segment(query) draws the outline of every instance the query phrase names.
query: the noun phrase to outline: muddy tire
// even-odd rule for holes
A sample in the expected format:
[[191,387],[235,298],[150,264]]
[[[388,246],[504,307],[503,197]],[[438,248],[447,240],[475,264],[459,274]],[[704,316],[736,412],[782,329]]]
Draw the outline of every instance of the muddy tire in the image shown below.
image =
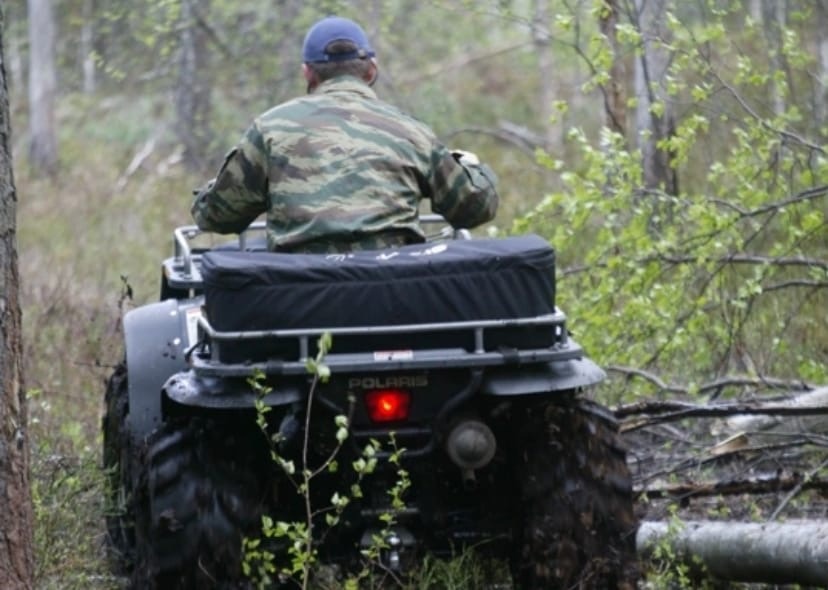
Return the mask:
[[105,412],[102,422],[103,444],[103,465],[107,479],[107,495],[106,520],[108,553],[116,570],[126,571],[131,568],[134,557],[134,525],[132,505],[132,487],[130,449],[127,422],[129,409],[128,402],[128,378],[125,363],[117,366],[106,383],[105,404]]
[[593,403],[572,398],[567,402],[528,402],[516,410],[518,432],[514,454],[523,509],[512,560],[513,577],[517,587],[525,590],[545,588],[578,588],[635,589],[638,576],[635,542],[636,520],[633,511],[632,482],[626,462],[626,449],[617,432],[617,424],[609,411]]
[[138,562],[133,578],[134,588],[182,589],[225,588],[247,588],[241,569],[243,536],[260,534],[262,487],[251,467],[249,450],[232,432],[206,420],[192,419],[179,425],[167,425],[151,439],[147,448],[136,507],[136,535]]

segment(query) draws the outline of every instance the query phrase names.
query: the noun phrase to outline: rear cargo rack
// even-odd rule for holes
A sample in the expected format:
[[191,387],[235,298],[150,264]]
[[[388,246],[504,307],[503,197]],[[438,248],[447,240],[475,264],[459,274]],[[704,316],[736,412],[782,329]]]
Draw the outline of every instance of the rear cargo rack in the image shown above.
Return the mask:
[[[322,334],[329,333],[333,338],[333,351],[326,356],[324,362],[332,372],[383,371],[453,367],[463,368],[542,363],[580,359],[583,355],[582,347],[568,338],[565,326],[566,315],[558,309],[555,313],[527,318],[400,325],[242,331],[224,332],[213,329],[206,317],[200,317],[198,323],[203,345],[191,357],[192,368],[199,374],[214,376],[250,376],[259,371],[269,375],[292,375],[307,374],[307,362],[311,355],[316,341]],[[454,348],[423,348],[392,350],[367,350],[355,352],[335,353],[337,337],[353,336],[399,335],[421,333],[439,334],[451,331],[468,331],[473,337],[474,349]],[[253,362],[228,363],[220,360],[221,348],[235,343],[266,340],[271,343],[292,341],[298,344],[298,354],[293,358],[276,358]],[[553,334],[552,346],[537,348],[487,348],[485,336],[489,329],[539,327],[549,329]]]
[[[162,262],[165,279],[171,288],[192,291],[198,290],[202,284],[200,265],[202,249],[194,249],[190,242],[200,235],[206,233],[194,225],[182,225],[173,230],[173,256]],[[428,230],[427,241],[435,241],[455,239],[471,239],[471,235],[467,229],[454,229],[447,225],[443,217],[436,214],[426,214],[419,217],[421,225]],[[236,242],[231,242],[232,249],[245,250],[266,250],[264,233],[266,228],[265,221],[257,221],[250,224],[246,230],[238,235]]]
[[[248,377],[260,372],[270,375],[307,375],[307,361],[316,355],[317,340],[327,332],[333,337],[333,348],[323,361],[333,373],[392,371],[409,369],[454,368],[466,369],[575,360],[585,357],[582,348],[567,335],[565,314],[554,306],[554,312],[535,316],[408,324],[229,331],[216,330],[203,313],[197,317],[198,334],[191,334],[193,345],[188,354],[190,365],[198,375],[223,377]],[[203,233],[196,225],[185,225],[174,229],[174,254],[163,262],[165,283],[175,292],[187,292],[192,299],[202,293],[202,254],[210,248],[196,247],[195,239]],[[451,228],[440,215],[420,215],[429,242],[471,239],[468,230]],[[265,222],[256,221],[234,241],[218,246],[219,250],[265,251]],[[503,339],[499,335],[513,332],[541,335],[528,342],[515,337]],[[256,351],[250,356],[238,350],[246,346]]]

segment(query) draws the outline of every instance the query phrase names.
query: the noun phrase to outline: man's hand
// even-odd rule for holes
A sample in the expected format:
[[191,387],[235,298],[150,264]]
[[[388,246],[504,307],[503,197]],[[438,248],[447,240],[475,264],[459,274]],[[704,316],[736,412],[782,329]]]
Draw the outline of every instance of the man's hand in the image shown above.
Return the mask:
[[193,189],[192,193],[195,197],[200,194],[213,188],[217,179],[213,178],[207,182],[204,186],[197,188]]
[[466,151],[462,150],[451,150],[452,155],[460,164],[465,165],[478,166],[480,165],[480,161],[477,155],[471,152]]

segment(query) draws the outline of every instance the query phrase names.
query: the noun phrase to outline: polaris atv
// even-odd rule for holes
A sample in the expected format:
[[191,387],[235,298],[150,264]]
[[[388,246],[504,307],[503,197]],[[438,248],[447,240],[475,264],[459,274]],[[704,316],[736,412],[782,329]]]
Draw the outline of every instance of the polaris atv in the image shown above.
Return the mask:
[[[631,480],[613,414],[583,395],[606,376],[568,335],[565,316],[555,305],[554,250],[538,235],[482,240],[444,226],[436,216],[425,216],[424,225],[438,228],[427,243],[387,250],[328,255],[278,254],[265,251],[263,240],[241,236],[237,242],[214,248],[194,247],[199,230],[191,225],[174,230],[175,255],[164,261],[160,301],[134,309],[124,316],[125,361],[107,381],[103,464],[110,470],[112,509],[106,523],[111,547],[132,570],[134,588],[244,588],[242,539],[262,537],[262,516],[285,522],[304,522],[306,505],[283,466],[315,470],[334,454],[339,469],[321,469],[308,500],[326,508],[334,494],[349,495],[355,481],[361,486],[332,527],[320,509],[312,524],[320,561],[352,568],[371,544],[381,543],[377,566],[396,572],[428,553],[447,557],[469,548],[509,562],[515,588],[634,588],[636,574]],[[323,382],[307,369],[323,334],[331,335],[332,347],[322,360],[331,376]],[[349,468],[372,443],[378,451],[375,471],[361,480]],[[400,504],[392,505],[389,490],[398,482],[402,468],[410,481]],[[338,416],[347,416],[348,439],[337,438]],[[278,560],[286,557],[287,548],[274,539],[270,549]],[[246,234],[261,233],[262,224],[254,224]]]

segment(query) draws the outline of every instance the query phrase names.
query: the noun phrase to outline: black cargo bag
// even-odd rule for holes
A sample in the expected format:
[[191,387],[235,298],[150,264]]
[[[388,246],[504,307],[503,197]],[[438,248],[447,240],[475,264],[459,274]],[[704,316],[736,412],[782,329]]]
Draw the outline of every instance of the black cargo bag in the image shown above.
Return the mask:
[[[407,246],[393,249],[336,254],[289,254],[217,250],[204,253],[202,260],[206,315],[217,331],[231,331],[401,325],[524,318],[553,313],[555,296],[554,251],[544,239],[535,235],[497,239],[458,240]],[[370,343],[374,350],[405,347],[399,336],[386,336]],[[460,342],[447,342],[445,333],[432,338],[443,348],[448,344],[472,345],[470,336],[463,336]],[[550,341],[545,326],[540,344],[548,346]],[[342,339],[334,338],[334,351],[342,352]],[[507,341],[489,344],[521,346],[508,336]],[[361,346],[349,340],[348,349]]]

